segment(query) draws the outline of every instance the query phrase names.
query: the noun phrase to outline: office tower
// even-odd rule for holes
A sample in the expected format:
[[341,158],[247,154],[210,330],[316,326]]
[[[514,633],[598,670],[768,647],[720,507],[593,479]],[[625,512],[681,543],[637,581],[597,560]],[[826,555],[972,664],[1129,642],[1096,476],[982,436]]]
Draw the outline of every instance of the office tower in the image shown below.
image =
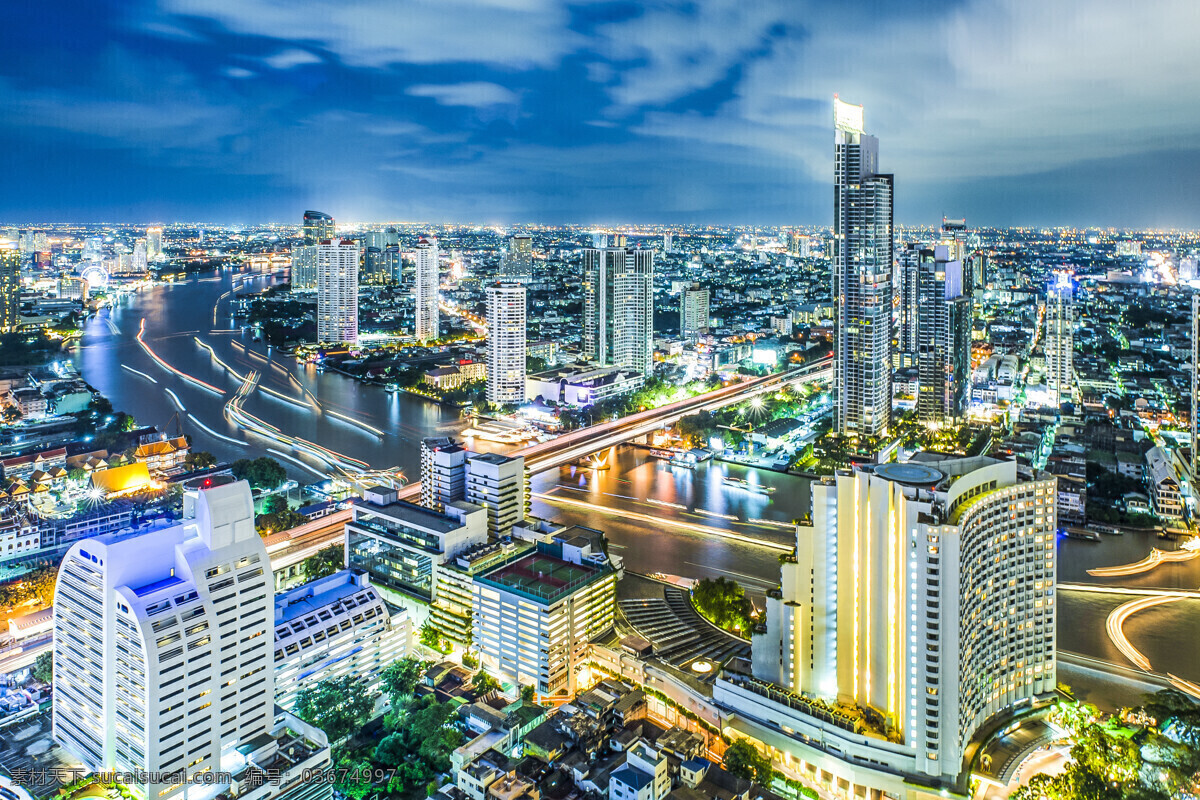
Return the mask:
[[[271,566],[262,539],[255,530],[253,500],[245,481],[185,491],[183,520],[171,527],[134,535],[110,534],[74,543],[60,565],[54,608],[54,738],[90,771],[147,772],[160,777],[183,772],[190,778],[203,773],[242,772],[250,758],[270,762],[261,745],[287,737],[276,723],[273,695]],[[149,782],[131,787],[143,798],[212,798],[215,786],[177,780],[170,783]],[[324,735],[288,715],[286,726],[303,733],[319,747],[298,746],[291,759],[311,767],[329,764]]]
[[163,229],[160,227],[149,227],[146,232],[147,252],[148,259],[152,262],[157,259],[163,254],[162,239]]
[[371,285],[384,285],[390,282],[391,277],[387,269],[382,250],[374,246],[367,246],[363,252],[362,261],[362,275],[363,283]]
[[[435,601],[439,573],[448,562],[487,542],[487,516],[484,508],[459,500],[448,503],[441,512],[398,500],[394,490],[376,486],[363,494],[364,501],[353,506],[353,517],[345,526],[347,567],[370,573],[373,587],[391,604],[409,609],[415,627],[419,628],[428,617],[430,605]],[[467,634],[471,621],[465,620]]]
[[[372,585],[368,574],[347,570],[343,570],[274,596],[274,689],[276,702],[285,709],[293,710],[299,690],[327,679],[351,676],[361,679],[366,693],[382,695],[380,675],[392,662],[407,655],[412,645],[412,626],[406,611],[401,608],[392,614]],[[377,709],[387,701],[380,696]]]
[[486,310],[488,329],[487,352],[487,379],[486,396],[489,403],[496,405],[520,404],[525,402],[526,349],[526,288],[519,283],[497,283],[486,287]]
[[291,285],[294,290],[298,289],[307,290],[317,288],[317,245],[303,245],[293,248],[292,252],[291,275]]
[[1198,276],[1198,266],[1200,266],[1200,260],[1195,253],[1183,257],[1179,260],[1178,275],[1178,280],[1186,282],[1195,280]]
[[516,281],[528,283],[533,277],[533,262],[532,239],[529,235],[515,235],[509,239],[508,249],[503,261],[502,280]]
[[40,253],[49,251],[49,244],[47,234],[43,231],[38,231],[33,233],[32,244],[32,248],[34,252]]
[[313,246],[318,245],[323,242],[335,238],[336,234],[334,218],[322,212],[309,210],[304,212],[302,230],[303,244]]
[[608,235],[597,231],[591,234],[592,246],[595,249],[603,249],[608,247]]
[[584,292],[583,353],[586,358],[603,366],[618,366],[632,369],[649,376],[653,369],[653,250],[619,248],[585,249],[583,285]]
[[840,785],[847,796],[925,797],[960,784],[963,756],[973,739],[997,719],[1055,695],[1055,595],[1056,483],[1054,477],[989,457],[951,458],[919,453],[913,461],[846,470],[813,485],[812,527],[798,527],[796,556],[782,565],[782,586],[767,595],[765,631],[752,636],[752,674],[726,673],[716,680],[714,700],[738,716],[740,732],[778,749],[791,768],[821,788]]
[[465,501],[486,508],[488,516],[488,533],[494,538],[502,538],[509,535],[514,524],[524,521],[529,508],[529,493],[526,481],[523,456],[510,457],[492,453],[468,453],[465,469]]
[[[890,429],[892,390],[891,382],[893,225],[893,175],[878,173],[878,139],[864,132],[863,108],[834,99],[835,135],[835,186],[832,294],[835,308],[834,377],[834,432],[853,438],[866,437],[877,440],[888,435]],[[871,442],[859,441],[858,450],[868,453]]]
[[668,254],[673,252],[673,235],[670,231],[663,234],[663,251]]
[[116,254],[116,264],[114,274],[125,275],[133,274],[133,254],[126,248],[122,245]]
[[0,248],[0,333],[14,332],[20,326],[21,253],[14,246]]
[[925,426],[938,427],[959,423],[965,418],[970,392],[970,341],[972,304],[971,297],[964,293],[963,263],[958,259],[951,260],[951,248],[946,245],[938,245],[931,251],[922,249],[918,270],[917,308],[917,360],[919,391],[917,401],[918,420]]
[[317,338],[319,343],[343,343],[356,344],[358,339],[358,274],[360,253],[358,246],[351,242],[335,239],[317,244]]
[[393,227],[387,227],[384,232],[384,247],[399,247],[399,232],[397,228]]
[[532,684],[541,695],[575,694],[577,673],[586,658],[590,642],[612,631],[615,613],[616,571],[603,552],[600,532],[576,526],[558,535],[552,543],[538,542],[534,552],[528,552],[473,577],[474,644],[478,649],[481,665],[503,680],[524,686]]
[[81,254],[82,261],[98,261],[102,259],[104,250],[102,237],[89,237],[85,242]]
[[394,285],[400,285],[402,277],[402,255],[399,246],[394,244],[389,244],[382,253],[381,259],[382,261],[381,268],[386,274],[388,283]]
[[627,248],[627,238],[626,234],[620,233],[609,234],[609,246],[613,248]]
[[58,287],[58,294],[59,298],[86,302],[88,298],[88,282],[81,277],[65,275],[59,278]]
[[710,291],[707,287],[703,287],[698,283],[693,283],[680,290],[680,336],[685,339],[694,339],[703,334],[708,333],[710,325]]
[[19,246],[19,250],[22,255],[34,252],[34,231],[30,230],[26,230],[21,232],[18,242]]
[[138,238],[135,243],[132,255],[132,271],[137,274],[145,274],[148,270],[148,251],[146,239]]
[[1071,401],[1073,388],[1073,362],[1074,288],[1070,274],[1063,271],[1055,272],[1054,282],[1048,291],[1045,318],[1045,342],[1044,346],[1049,400],[1055,406]]
[[450,503],[465,499],[466,471],[466,461],[469,451],[449,437],[430,437],[422,440],[420,450],[421,505],[434,510],[440,510]]
[[415,250],[415,283],[414,287],[415,307],[415,337],[422,342],[439,339],[440,334],[440,315],[438,302],[439,282],[439,255],[437,239],[421,237]]
[[387,243],[387,235],[385,231],[379,230],[370,230],[365,232],[360,236],[363,248],[369,248],[373,247],[382,251]]
[[961,262],[964,266],[963,279],[963,294],[971,298],[976,287],[973,271],[969,268],[974,254],[973,245],[979,237],[972,235],[964,219],[950,219],[943,217],[939,243],[948,247],[949,260]]
[[899,367],[910,367],[916,365],[918,330],[919,299],[918,293],[921,258],[933,259],[933,250],[920,244],[908,243],[899,253],[897,258],[898,304],[898,312],[897,351],[894,355],[894,366]]

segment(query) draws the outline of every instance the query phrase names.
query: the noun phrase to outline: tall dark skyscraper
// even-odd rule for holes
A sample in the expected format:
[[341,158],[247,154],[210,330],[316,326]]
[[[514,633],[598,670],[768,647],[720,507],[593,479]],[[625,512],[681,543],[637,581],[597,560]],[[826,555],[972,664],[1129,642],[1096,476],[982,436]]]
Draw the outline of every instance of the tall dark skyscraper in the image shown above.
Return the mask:
[[302,233],[304,245],[311,246],[317,245],[324,241],[334,238],[335,234],[335,223],[333,218],[327,214],[318,211],[308,210],[304,212]]
[[835,179],[832,295],[835,306],[835,432],[859,439],[858,449],[866,453],[872,448],[863,438],[876,439],[887,435],[891,424],[892,362],[893,175],[878,173],[878,139],[865,133],[863,107],[842,102],[834,96],[835,143]]
[[918,280],[916,318],[917,361],[919,385],[917,408],[919,422],[931,428],[961,422],[965,417],[969,395],[971,315],[972,307],[970,295],[964,292],[965,275],[962,261],[951,257],[950,246],[938,245],[931,250],[922,249],[918,264]]
[[653,369],[653,251],[646,249],[629,249],[621,247],[584,250],[584,277],[583,352],[586,358],[600,365],[610,365],[630,368],[649,376]]
[[0,249],[0,333],[14,331],[19,327],[20,317],[21,253],[14,247]]

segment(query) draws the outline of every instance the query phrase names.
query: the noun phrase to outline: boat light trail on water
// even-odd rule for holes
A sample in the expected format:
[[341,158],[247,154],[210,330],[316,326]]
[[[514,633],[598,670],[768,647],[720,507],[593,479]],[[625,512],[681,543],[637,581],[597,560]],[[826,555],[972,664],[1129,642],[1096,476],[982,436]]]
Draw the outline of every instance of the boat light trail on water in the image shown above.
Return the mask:
[[156,384],[158,383],[157,379],[156,379],[149,375],[124,364],[120,365],[128,371],[146,379]]
[[331,410],[325,410],[325,413],[329,415],[377,436],[383,438],[385,435],[384,431],[368,424]]
[[245,447],[247,443],[219,433],[210,428],[200,421],[195,415],[188,413],[188,417],[200,428],[210,435],[218,439]]
[[625,509],[613,509],[583,501],[536,492],[532,496],[547,502],[567,504],[596,510],[600,512],[651,523],[657,525],[666,525],[699,534],[715,536],[750,545],[787,553],[791,552],[793,547],[766,540],[746,536],[717,528],[629,511]]
[[145,328],[145,318],[142,318],[139,331],[135,338],[141,348],[157,363],[165,369],[193,384],[219,395],[226,395],[225,391],[179,370],[160,357],[143,339]]
[[186,412],[186,409],[181,401],[175,393],[169,388],[165,388],[164,391],[172,400],[180,412]]

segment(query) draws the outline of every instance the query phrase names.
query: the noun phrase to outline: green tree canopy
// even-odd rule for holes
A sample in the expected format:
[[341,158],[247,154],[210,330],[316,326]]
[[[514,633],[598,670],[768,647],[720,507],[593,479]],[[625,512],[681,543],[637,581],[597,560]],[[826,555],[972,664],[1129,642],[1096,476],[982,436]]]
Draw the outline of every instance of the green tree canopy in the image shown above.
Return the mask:
[[297,716],[324,731],[332,742],[341,740],[353,734],[367,722],[375,703],[361,678],[348,675],[319,681],[315,685],[302,687],[297,695],[295,710]]
[[344,543],[339,543],[325,547],[303,561],[301,566],[305,576],[310,581],[320,579],[344,568]]
[[393,709],[397,709],[405,704],[413,694],[424,673],[429,666],[428,662],[413,658],[402,658],[391,663],[381,674],[381,683],[385,692],[389,697]]
[[266,490],[274,490],[287,480],[287,474],[285,469],[276,459],[265,456],[254,459],[239,459],[231,464],[231,471],[235,478],[248,481],[254,487]]
[[42,653],[37,656],[32,672],[33,678],[39,682],[48,684],[52,682],[53,676],[53,653],[48,651]]
[[761,754],[751,743],[744,739],[738,739],[727,748],[724,754],[724,766],[727,771],[736,776],[754,781],[762,786],[769,786],[774,773],[769,758]]
[[748,636],[753,624],[751,616],[752,605],[741,586],[731,580],[721,577],[716,579],[702,579],[692,589],[691,596],[696,609],[704,616],[718,626]]

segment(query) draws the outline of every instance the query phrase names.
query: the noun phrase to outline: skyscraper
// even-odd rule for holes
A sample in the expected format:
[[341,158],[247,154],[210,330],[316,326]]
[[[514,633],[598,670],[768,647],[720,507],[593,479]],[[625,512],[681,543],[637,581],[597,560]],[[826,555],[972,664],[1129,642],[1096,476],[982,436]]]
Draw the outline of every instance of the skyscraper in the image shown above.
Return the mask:
[[8,333],[16,330],[20,321],[21,252],[11,244],[0,249],[0,333]]
[[583,352],[586,358],[599,364],[625,367],[649,376],[653,369],[653,250],[618,248],[589,249],[584,251],[584,279]]
[[[893,175],[878,173],[878,140],[864,132],[863,108],[840,101],[834,96],[835,146],[835,185],[832,292],[835,311],[834,374],[834,405],[835,431],[844,436],[878,438],[888,435],[891,419],[892,383],[891,379],[893,226]],[[868,443],[859,441],[859,451],[869,451]]]
[[309,210],[304,212],[302,231],[304,245],[317,245],[336,236],[335,223],[334,219],[327,214],[317,211]]
[[1056,406],[1071,400],[1073,388],[1073,357],[1074,291],[1071,275],[1064,271],[1055,272],[1054,281],[1048,291],[1045,318],[1045,355],[1049,401]]
[[134,248],[132,254],[132,272],[139,274],[145,274],[148,270],[148,245],[145,239],[140,238],[135,241]]
[[897,255],[898,302],[898,345],[897,352],[893,354],[894,366],[899,367],[915,367],[917,351],[919,302],[918,292],[921,258],[933,259],[933,252],[929,248],[917,243],[908,243]]
[[291,285],[293,290],[302,289],[315,289],[317,285],[317,245],[303,245],[293,248],[292,252],[291,275]]
[[969,399],[971,314],[972,302],[970,295],[964,293],[964,272],[962,260],[950,260],[951,253],[948,245],[937,245],[932,252],[922,249],[918,269],[917,316],[917,360],[919,387],[917,403],[918,420],[928,427],[939,427],[960,422],[964,419]]
[[149,227],[146,232],[147,250],[147,257],[151,262],[158,258],[163,254],[162,243],[163,228],[159,227]]
[[[253,499],[245,481],[185,491],[183,520],[171,527],[135,535],[109,534],[75,543],[61,562],[54,602],[54,739],[91,771],[147,772],[147,778],[185,773],[187,777],[132,786],[144,798],[211,797],[220,792],[220,772],[238,773],[260,753],[265,764],[273,750],[294,747],[286,769],[320,767],[330,762],[323,734],[288,715],[287,726],[303,733],[297,745],[276,723],[273,694],[273,610],[270,560],[254,525]],[[193,778],[207,772],[213,772],[213,782]],[[318,746],[303,745],[304,737]]]
[[693,339],[708,332],[710,325],[710,292],[707,287],[703,287],[698,283],[693,283],[680,290],[680,336],[685,339]]
[[520,284],[499,282],[486,288],[486,310],[488,329],[487,352],[487,377],[486,396],[488,402],[497,405],[525,403],[526,345],[526,288]]
[[360,252],[358,246],[352,242],[332,238],[316,246],[317,292],[317,337],[319,343],[343,343],[356,344],[358,339],[358,276]]
[[532,239],[529,235],[515,235],[509,239],[508,250],[504,258],[502,274],[504,280],[523,282],[531,282],[533,275],[533,262]]
[[365,248],[362,255],[362,282],[371,285],[384,285],[390,283],[392,276],[381,248],[372,245]]
[[765,631],[753,636],[753,677],[734,673],[717,680],[713,699],[738,715],[744,733],[786,753],[797,773],[842,786],[848,796],[928,797],[927,790],[962,785],[963,753],[982,730],[1015,710],[1052,697],[1056,690],[1055,599],[1056,482],[1053,476],[987,457],[947,458],[921,453],[908,463],[888,463],[840,473],[813,486],[812,528],[798,527],[796,558],[783,565],[781,589],[767,594]]
[[424,342],[436,339],[440,336],[440,315],[438,302],[439,284],[439,253],[437,239],[421,237],[417,245],[415,253],[415,283],[414,287],[415,307],[415,335],[419,341]]

